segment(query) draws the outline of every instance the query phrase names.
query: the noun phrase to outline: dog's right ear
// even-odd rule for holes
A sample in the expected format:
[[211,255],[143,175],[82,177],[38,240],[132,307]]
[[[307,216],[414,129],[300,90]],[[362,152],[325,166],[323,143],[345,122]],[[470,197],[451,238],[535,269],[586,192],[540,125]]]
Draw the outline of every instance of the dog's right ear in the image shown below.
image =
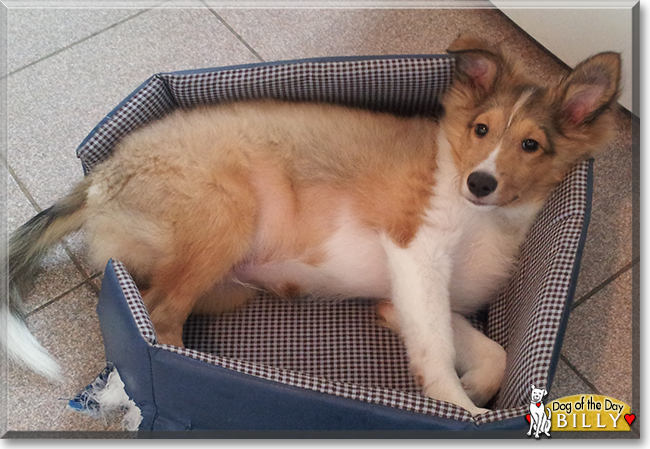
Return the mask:
[[465,85],[475,90],[482,95],[490,91],[496,80],[499,73],[499,68],[503,61],[500,52],[484,41],[475,37],[467,35],[460,35],[449,47],[446,51],[455,58],[456,64],[456,79]]
[[533,385],[531,385],[532,390],[535,390],[535,386]]

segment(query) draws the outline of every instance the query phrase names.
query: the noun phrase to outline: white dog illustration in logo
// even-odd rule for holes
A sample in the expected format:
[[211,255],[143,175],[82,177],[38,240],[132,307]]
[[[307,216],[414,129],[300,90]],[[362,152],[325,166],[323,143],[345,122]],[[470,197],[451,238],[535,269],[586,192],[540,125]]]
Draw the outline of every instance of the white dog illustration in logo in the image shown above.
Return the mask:
[[534,428],[535,432],[535,438],[538,438],[541,431],[548,437],[550,437],[549,431],[551,427],[551,410],[545,407],[542,401],[543,397],[547,394],[547,389],[538,389],[532,384],[532,389],[531,402],[529,407],[530,413],[530,427],[527,435],[530,436]]

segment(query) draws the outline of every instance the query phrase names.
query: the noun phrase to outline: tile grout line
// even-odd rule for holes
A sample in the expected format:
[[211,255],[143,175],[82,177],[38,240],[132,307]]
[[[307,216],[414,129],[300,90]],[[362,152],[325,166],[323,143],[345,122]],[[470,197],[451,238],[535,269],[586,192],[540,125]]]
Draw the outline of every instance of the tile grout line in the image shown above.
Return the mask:
[[560,360],[564,361],[567,365],[580,379],[583,382],[591,389],[593,394],[600,394],[599,390],[575,367],[562,352],[560,355]]
[[57,50],[49,54],[16,69],[3,76],[0,76],[0,79],[8,78],[13,75],[37,64],[47,59],[63,52],[98,35],[102,33],[118,26],[147,12],[153,8],[149,8],[141,11],[133,15],[114,23],[107,27],[93,33],[83,38]]
[[10,175],[14,180],[23,194],[25,195],[29,203],[35,208],[37,213],[43,212],[41,208],[30,193],[27,188],[19,178],[13,169],[8,162],[4,157],[0,156],[0,158],[5,166]]
[[264,58],[261,57],[257,51],[255,51],[253,47],[245,41],[245,39],[234,30],[221,16],[208,5],[206,4],[204,0],[200,0],[210,12],[230,31],[252,54],[262,62],[267,62]]
[[40,305],[36,307],[26,314],[26,317],[29,317],[41,310],[58,301],[65,296],[83,286],[87,284],[93,291],[97,290],[91,286],[92,282],[89,282],[99,276],[99,274],[94,275],[94,276],[84,280],[53,298]]
[[[88,274],[76,255],[70,250],[66,243],[62,243],[63,246],[66,253],[73,263],[76,268],[81,274],[85,281],[87,282],[93,279],[93,277],[89,273]],[[93,282],[89,282],[91,289],[98,295],[99,291]]]
[[635,259],[628,263],[600,284],[584,295],[572,305],[571,310],[575,309],[579,306],[598,293],[606,287],[628,271],[635,265],[640,262],[640,257],[635,258]]

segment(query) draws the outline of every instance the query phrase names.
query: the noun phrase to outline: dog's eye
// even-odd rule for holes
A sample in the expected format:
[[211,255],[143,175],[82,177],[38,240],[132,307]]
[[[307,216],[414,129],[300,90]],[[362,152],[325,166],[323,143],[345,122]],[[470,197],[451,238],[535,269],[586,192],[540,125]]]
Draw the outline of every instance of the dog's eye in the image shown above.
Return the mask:
[[480,123],[475,126],[475,132],[478,137],[482,137],[486,135],[487,134],[489,129],[487,125]]
[[522,148],[527,152],[535,152],[539,147],[539,143],[536,141],[532,139],[527,139],[522,142]]

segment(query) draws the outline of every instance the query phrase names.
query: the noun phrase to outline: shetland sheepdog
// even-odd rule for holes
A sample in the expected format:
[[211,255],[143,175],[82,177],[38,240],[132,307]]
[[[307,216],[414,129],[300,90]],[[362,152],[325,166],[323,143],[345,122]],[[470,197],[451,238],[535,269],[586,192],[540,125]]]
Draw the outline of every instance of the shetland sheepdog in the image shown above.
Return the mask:
[[596,154],[612,138],[620,77],[620,55],[608,51],[581,62],[571,73],[553,85],[540,85],[526,76],[527,68],[499,49],[474,37],[460,36],[447,50],[456,60],[455,78],[443,100],[444,114],[440,118],[406,117],[332,105],[270,101],[248,101],[177,111],[128,135],[117,146],[114,153],[61,200],[19,228],[10,239],[8,331],[7,346],[10,356],[51,379],[61,375],[58,366],[28,331],[21,314],[21,297],[29,290],[44,253],[66,235],[83,227],[88,231],[90,256],[99,269],[112,257],[124,263],[140,288],[160,343],[182,346],[182,326],[191,313],[219,313],[242,305],[260,288],[288,298],[308,294],[326,298],[359,297],[377,298],[381,321],[402,336],[413,374],[427,396],[456,404],[475,414],[486,412],[482,407],[497,392],[505,372],[506,354],[502,347],[473,328],[465,317],[488,303],[510,277],[522,241],[550,192],[577,163]]

